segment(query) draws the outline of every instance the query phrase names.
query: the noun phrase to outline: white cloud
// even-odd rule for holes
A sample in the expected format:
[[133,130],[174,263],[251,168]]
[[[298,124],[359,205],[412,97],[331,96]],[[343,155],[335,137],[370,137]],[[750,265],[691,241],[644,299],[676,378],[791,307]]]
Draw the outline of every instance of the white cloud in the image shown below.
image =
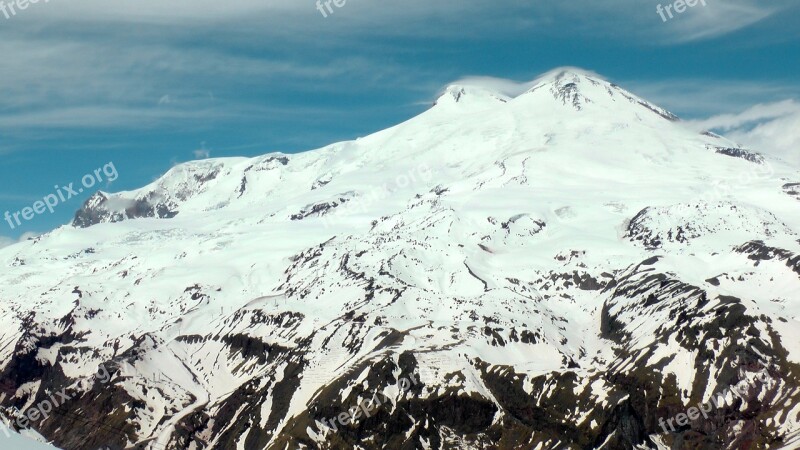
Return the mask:
[[31,7],[15,16],[13,20],[28,19],[55,18],[60,20],[69,19],[84,21],[113,20],[142,23],[147,22],[165,22],[208,21],[239,17],[262,12],[278,12],[296,9],[299,2],[287,0],[272,0],[268,2],[256,0],[236,0],[225,2],[213,0],[173,0],[169,2],[154,0],[117,0],[110,2],[103,0],[74,0],[67,2],[54,2]]
[[50,20],[56,23],[89,23],[110,22],[167,25],[177,27],[213,27],[236,25],[250,28],[255,23],[261,35],[293,35],[298,39],[318,39],[323,32],[327,40],[368,30],[382,34],[423,35],[465,32],[464,23],[470,22],[469,32],[475,32],[475,27],[483,27],[495,33],[523,28],[544,33],[563,32],[565,24],[569,25],[569,32],[593,36],[615,36],[625,38],[648,36],[662,42],[682,42],[711,38],[730,33],[766,19],[795,6],[795,0],[773,0],[768,3],[758,0],[707,0],[707,7],[697,6],[664,23],[656,11],[656,3],[669,4],[666,0],[641,1],[637,0],[574,0],[570,2],[547,2],[543,0],[508,0],[500,4],[492,0],[406,0],[402,2],[377,2],[362,0],[350,0],[326,19],[318,12],[315,1],[279,0],[174,0],[167,2],[160,0],[72,0],[43,4],[28,9],[13,19],[17,23]]
[[520,82],[503,78],[484,76],[469,76],[458,79],[449,85],[467,86],[471,86],[489,90],[490,91],[502,94],[509,97],[516,97],[534,86],[533,82]]
[[718,129],[724,131],[734,130],[765,121],[771,121],[800,113],[800,105],[791,99],[779,102],[766,104],[758,104],[738,113],[717,115],[704,120],[696,121],[697,126],[707,129]]
[[648,43],[659,45],[677,44],[714,38],[734,32],[768,19],[797,6],[795,0],[774,0],[768,3],[757,0],[706,0],[706,6],[699,5],[686,9],[682,14],[673,14],[673,18],[663,22],[657,11],[657,5],[664,7],[673,3],[673,0],[656,0],[643,2],[639,0],[577,0],[568,2],[553,2],[546,4],[537,4],[537,10],[548,12],[548,17],[561,19],[548,24],[548,31],[562,31],[565,19],[569,21],[569,32],[594,37],[628,39],[636,39],[644,45]]
[[687,42],[724,35],[761,21],[773,15],[781,9],[779,1],[768,5],[763,2],[756,2],[748,0],[708,0],[703,8],[699,3],[696,7],[689,9],[672,21],[675,31],[674,40],[678,42]]
[[770,83],[730,80],[702,80],[685,79],[651,82],[619,82],[624,88],[630,88],[639,95],[663,107],[689,116],[685,123],[699,131],[711,130],[753,150],[780,158],[800,167],[800,101],[800,86],[790,83],[774,82]]
[[274,104],[247,103],[249,99],[240,95],[241,87],[280,85],[288,90],[297,89],[309,92],[342,89],[343,85],[377,88],[381,78],[392,77],[398,86],[410,85],[416,72],[394,64],[383,64],[351,56],[331,57],[324,61],[304,61],[285,59],[248,57],[213,48],[183,48],[165,41],[150,45],[112,38],[105,40],[88,40],[81,37],[64,38],[46,37],[33,34],[27,38],[11,37],[4,39],[0,29],[0,52],[6,62],[0,66],[0,79],[6,80],[0,102],[0,124],[7,133],[19,134],[31,129],[171,126],[176,121],[192,124],[205,120],[234,119],[245,117],[266,119],[291,116],[317,117],[331,113],[329,109],[292,104],[289,108]]
[[23,242],[29,239],[35,238],[41,235],[43,233],[31,232],[25,232],[16,240],[12,238],[5,236],[0,235],[0,248],[6,247],[14,244],[19,242]]
[[204,149],[198,149],[193,151],[194,158],[197,159],[205,159],[209,158],[211,153],[210,150],[206,149],[202,148]]
[[800,104],[792,99],[766,104],[758,104],[748,108],[741,112],[733,114],[721,114],[705,119],[688,122],[698,129],[714,130],[739,143],[763,153],[775,156],[800,167]]
[[750,81],[715,79],[675,79],[671,80],[648,81],[636,80],[620,80],[618,84],[644,98],[674,112],[679,112],[687,118],[693,119],[704,118],[730,113],[736,114],[756,104],[766,102],[778,102],[785,99],[800,97],[800,86],[793,83],[773,82],[769,83]]
[[485,89],[510,97],[516,97],[532,88],[542,80],[551,78],[560,72],[569,71],[580,73],[599,78],[603,78],[603,76],[591,71],[575,67],[565,66],[556,68],[538,76],[534,80],[530,81],[521,82],[503,78],[484,76],[474,76],[464,77],[452,83],[454,85],[479,87]]
[[17,242],[13,239],[4,236],[0,236],[0,248],[2,248],[13,244]]

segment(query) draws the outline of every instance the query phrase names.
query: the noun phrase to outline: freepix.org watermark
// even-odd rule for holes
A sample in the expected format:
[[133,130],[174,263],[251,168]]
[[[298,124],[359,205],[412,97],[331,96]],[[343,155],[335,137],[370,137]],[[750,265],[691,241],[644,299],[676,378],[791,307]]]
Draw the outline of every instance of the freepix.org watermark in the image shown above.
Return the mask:
[[0,1],[0,13],[1,11],[7,20],[17,15],[17,11],[23,11],[27,9],[31,4],[36,4],[41,1],[48,4],[50,0],[15,0],[7,3],[4,1]]
[[699,2],[703,6],[707,6],[706,0],[675,0],[674,3],[668,3],[665,8],[662,4],[657,4],[657,12],[661,17],[663,22],[667,22],[668,19],[672,19],[674,18],[672,10],[674,10],[676,14],[681,14],[687,10],[687,7],[691,8],[695,7]]
[[[354,423],[363,416],[367,418],[371,417],[371,413],[375,411],[382,403],[380,397],[389,397],[383,393],[375,393],[371,399],[361,401],[359,405],[341,413],[332,419],[323,419],[319,421],[325,426],[325,428],[337,433],[339,425],[347,426]],[[412,373],[406,378],[402,378],[398,381],[400,393],[408,392],[411,388],[419,383]]]
[[[358,210],[362,214],[366,212],[370,207],[380,203],[391,196],[392,192],[397,189],[402,189],[416,184],[421,181],[426,183],[433,179],[433,173],[427,164],[423,163],[405,173],[396,176],[391,185],[388,181],[378,188],[370,190],[366,195],[357,197],[350,202],[350,211]],[[343,217],[345,213],[338,209],[322,216],[322,224],[326,228],[336,225]]]
[[707,420],[711,411],[731,404],[728,398],[734,399],[737,397],[745,401],[750,390],[762,385],[769,385],[779,382],[770,377],[765,368],[769,367],[769,362],[762,360],[758,360],[761,364],[762,368],[752,379],[745,379],[734,385],[730,386],[722,392],[712,394],[709,400],[687,409],[685,413],[680,413],[668,419],[660,418],[658,422],[663,431],[667,433],[667,426],[674,434],[676,431],[673,421],[680,427],[689,425],[691,422],[699,419],[701,415]]
[[118,178],[118,173],[112,161],[100,168],[96,169],[92,173],[84,175],[81,180],[82,187],[74,187],[75,183],[70,183],[65,186],[55,186],[56,193],[47,195],[40,200],[35,202],[31,206],[23,208],[19,211],[14,212],[6,211],[4,214],[4,218],[12,230],[22,225],[22,221],[31,221],[36,215],[40,215],[47,211],[53,213],[56,206],[67,201],[76,196],[93,187],[98,183],[105,181],[112,182]]
[[[52,413],[72,399],[71,395],[67,394],[66,388],[62,388],[60,391],[53,393],[48,392],[48,397],[37,404],[33,404],[25,410],[17,412],[13,421],[20,429],[24,429],[28,428],[31,422],[46,420]],[[111,379],[111,375],[107,369],[102,365],[100,365],[96,374],[96,379],[102,384],[106,384]],[[7,437],[11,437],[11,431],[4,421],[0,420],[0,432],[4,433]],[[9,394],[13,394],[9,388]],[[4,448],[1,444],[0,448]]]
[[337,8],[341,8],[345,6],[347,0],[317,0],[316,6],[317,10],[321,13],[324,18],[328,18],[328,14],[333,14],[334,10],[331,5],[332,4]]

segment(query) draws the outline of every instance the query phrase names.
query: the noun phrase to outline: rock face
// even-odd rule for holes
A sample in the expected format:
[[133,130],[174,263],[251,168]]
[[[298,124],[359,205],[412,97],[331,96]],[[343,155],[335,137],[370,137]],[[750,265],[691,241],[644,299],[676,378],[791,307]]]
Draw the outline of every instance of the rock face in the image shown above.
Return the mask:
[[760,154],[745,150],[746,149],[736,148],[716,147],[716,151],[717,153],[733,157],[742,158],[748,161],[755,163],[762,164],[765,162],[765,158]]
[[[760,156],[717,135],[689,130],[673,115],[594,75],[563,68],[535,80],[527,91],[514,97],[480,86],[450,86],[429,111],[386,131],[301,154],[206,160],[177,166],[151,185],[132,192],[95,194],[76,215],[74,223],[31,241],[0,249],[1,364],[0,414],[16,428],[32,427],[62,449],[492,449],[793,449],[800,445],[800,265],[800,213],[789,180],[797,180],[798,170]],[[28,415],[33,407],[56,397],[52,412]]]
[[177,211],[172,210],[177,206],[174,202],[158,201],[156,193],[151,193],[131,201],[123,201],[126,205],[122,208],[110,206],[115,200],[102,192],[98,192],[85,202],[82,208],[76,212],[72,225],[76,227],[85,228],[101,223],[108,222],[113,223],[128,219],[145,218],[171,218],[177,215]]
[[788,183],[784,185],[783,184],[783,189],[786,193],[787,194],[793,197],[798,200],[800,200],[800,183]]

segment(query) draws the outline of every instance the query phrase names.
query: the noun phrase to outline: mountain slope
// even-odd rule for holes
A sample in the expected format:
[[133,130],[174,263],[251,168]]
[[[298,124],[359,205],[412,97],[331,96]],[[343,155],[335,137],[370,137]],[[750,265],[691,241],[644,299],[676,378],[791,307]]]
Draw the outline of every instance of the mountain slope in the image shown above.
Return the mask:
[[[575,69],[559,69],[534,80],[527,91],[514,97],[479,86],[448,86],[430,110],[404,123],[366,137],[300,154],[206,160],[177,166],[154,183],[132,192],[95,194],[68,225],[32,241],[1,249],[2,377],[10,392],[0,402],[9,417],[65,387],[71,397],[57,413],[32,425],[64,449],[124,448],[173,449],[395,448],[604,449],[655,448],[757,449],[799,445],[800,427],[798,321],[800,317],[800,205],[784,186],[799,182],[798,170],[710,133],[696,134],[670,113],[594,75]],[[731,395],[709,413],[673,430],[659,424],[737,384],[748,387],[739,397]],[[374,397],[380,404],[352,422],[335,418]],[[103,384],[93,374],[102,365],[111,379]]]

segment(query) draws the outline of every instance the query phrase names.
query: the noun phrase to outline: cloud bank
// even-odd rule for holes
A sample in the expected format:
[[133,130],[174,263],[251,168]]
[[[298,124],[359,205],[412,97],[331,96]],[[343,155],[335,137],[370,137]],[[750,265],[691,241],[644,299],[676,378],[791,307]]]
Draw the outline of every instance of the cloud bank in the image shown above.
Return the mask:
[[792,99],[766,104],[759,104],[751,107],[737,114],[723,114],[693,122],[696,127],[716,131],[740,143],[764,153],[775,156],[800,167],[800,103]]

